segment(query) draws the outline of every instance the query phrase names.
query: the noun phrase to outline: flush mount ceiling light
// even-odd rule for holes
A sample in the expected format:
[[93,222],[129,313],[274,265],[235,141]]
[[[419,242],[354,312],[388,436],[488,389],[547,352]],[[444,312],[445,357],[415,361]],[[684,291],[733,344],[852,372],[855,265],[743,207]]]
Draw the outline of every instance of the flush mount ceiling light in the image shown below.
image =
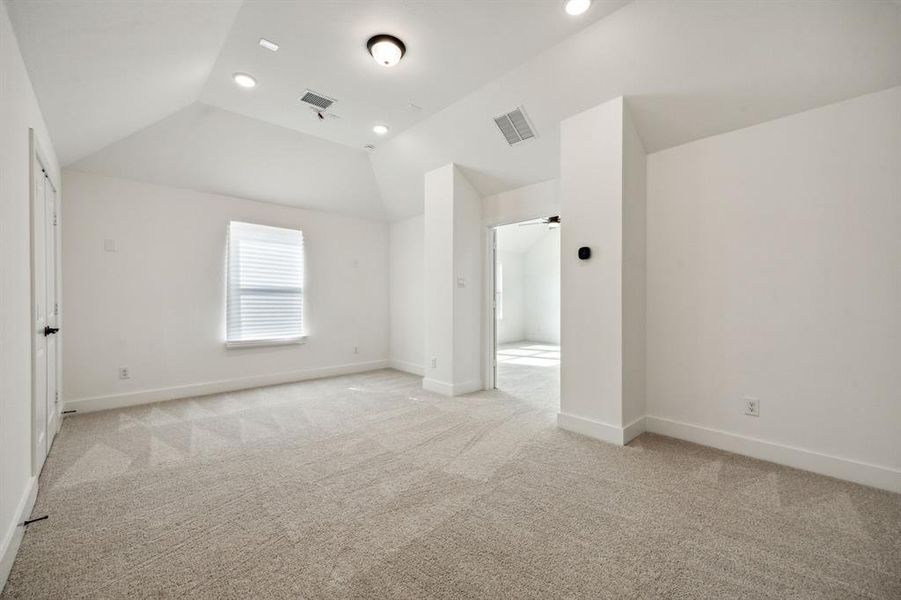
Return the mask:
[[233,78],[236,84],[244,88],[251,88],[255,87],[257,83],[255,79],[251,75],[244,73],[234,73]]
[[278,44],[264,38],[260,38],[259,45],[264,48],[273,52],[277,52],[279,48]]
[[591,4],[591,0],[566,0],[564,6],[565,11],[572,16],[577,16],[582,14],[588,10]]
[[377,134],[378,135],[385,135],[389,130],[388,126],[387,126],[383,124],[377,124],[373,126],[373,132]]
[[382,66],[388,67],[392,67],[399,63],[404,54],[406,49],[404,43],[396,37],[386,34],[379,34],[370,38],[367,43],[367,49],[377,63]]

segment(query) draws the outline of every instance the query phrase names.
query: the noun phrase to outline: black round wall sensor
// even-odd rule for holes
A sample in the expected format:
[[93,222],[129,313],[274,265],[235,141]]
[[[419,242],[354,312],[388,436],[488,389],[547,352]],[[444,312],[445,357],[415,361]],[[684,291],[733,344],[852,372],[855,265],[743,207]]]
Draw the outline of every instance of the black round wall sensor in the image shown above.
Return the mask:
[[590,258],[591,254],[591,248],[586,246],[587,247],[580,247],[578,250],[578,258],[582,260],[586,260]]

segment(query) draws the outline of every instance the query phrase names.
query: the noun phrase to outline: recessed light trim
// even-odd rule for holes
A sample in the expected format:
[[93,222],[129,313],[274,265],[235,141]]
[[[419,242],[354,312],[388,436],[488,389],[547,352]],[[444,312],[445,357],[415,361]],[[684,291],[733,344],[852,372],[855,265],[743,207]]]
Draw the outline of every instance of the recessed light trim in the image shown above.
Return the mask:
[[566,0],[564,4],[564,9],[566,13],[572,16],[578,16],[586,12],[591,7],[591,0]]
[[264,48],[273,52],[277,52],[279,49],[279,45],[276,43],[269,40],[265,38],[259,38],[259,45]]
[[233,79],[237,85],[243,88],[249,89],[255,87],[257,83],[256,79],[249,74],[245,73],[238,72],[233,74]]
[[370,38],[367,42],[367,49],[375,61],[380,65],[386,67],[392,67],[399,63],[406,51],[405,44],[397,37],[387,34],[378,34]]
[[373,126],[373,132],[378,135],[384,135],[388,133],[389,129],[388,125],[381,124],[377,124]]

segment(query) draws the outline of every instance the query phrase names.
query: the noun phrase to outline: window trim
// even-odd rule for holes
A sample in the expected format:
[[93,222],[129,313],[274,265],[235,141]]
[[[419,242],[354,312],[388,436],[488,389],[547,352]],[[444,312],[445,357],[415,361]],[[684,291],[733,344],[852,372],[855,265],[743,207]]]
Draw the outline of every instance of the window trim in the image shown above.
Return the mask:
[[[231,272],[231,223],[238,223],[296,231],[301,234],[302,243],[302,267],[304,271],[304,280],[301,285],[301,307],[302,315],[305,315],[306,295],[306,253],[305,242],[302,229],[262,223],[229,219],[226,228],[226,264],[225,281],[226,285],[225,306],[225,326],[224,345],[226,349],[234,349],[273,346],[304,345],[308,337],[305,322],[302,327],[301,335],[281,338],[270,338],[247,340],[228,340],[228,305],[231,288],[230,276]],[[275,290],[265,290],[270,293]]]
[[308,335],[303,335],[298,337],[275,339],[252,340],[238,341],[225,341],[225,347],[229,349],[240,348],[264,346],[273,346],[298,345],[306,343]]

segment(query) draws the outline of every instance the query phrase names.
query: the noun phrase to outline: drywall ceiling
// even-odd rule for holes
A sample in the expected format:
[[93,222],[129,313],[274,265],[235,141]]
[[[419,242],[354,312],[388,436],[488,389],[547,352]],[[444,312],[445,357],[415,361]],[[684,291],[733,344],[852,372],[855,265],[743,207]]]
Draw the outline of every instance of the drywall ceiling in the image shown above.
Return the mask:
[[60,163],[65,166],[194,102],[200,94],[241,5],[240,0],[218,0],[214,2],[125,2],[117,0],[7,0],[9,14]]
[[[483,196],[558,176],[560,120],[617,96],[625,96],[647,150],[654,151],[901,84],[901,6],[896,2],[721,1],[598,1],[582,19],[569,18],[555,1],[317,2],[209,2],[8,0],[11,19],[62,164],[97,172],[365,216],[407,217],[422,212],[424,172],[455,161]],[[392,31],[407,40],[410,54],[394,69],[379,68],[364,52],[365,38],[379,31]],[[539,138],[510,148],[497,131],[491,117],[524,104]],[[296,100],[306,87],[338,98],[334,110],[341,118],[319,124]],[[393,130],[368,157],[359,147],[375,140],[370,132],[373,121],[387,122]],[[236,71],[250,71],[260,84],[251,92],[234,87],[229,77]],[[258,37],[271,38],[283,47],[276,55],[257,46]],[[190,156],[175,150],[189,140]],[[279,155],[280,143],[292,147],[287,156]]]
[[119,176],[148,182],[382,220],[385,216],[367,154],[363,150],[354,151],[336,143],[197,102],[75,163],[73,169],[110,176]]
[[[652,152],[901,84],[901,4],[876,0],[871,2],[639,1],[630,4],[553,47],[379,147],[371,157],[383,199],[392,218],[401,218],[422,212],[422,173],[452,161],[458,164],[480,194],[487,195],[559,176],[559,121],[617,96],[625,96],[647,151]],[[510,148],[496,129],[490,117],[523,103],[540,137]]]
[[[588,12],[576,19],[562,11],[562,0],[442,1],[387,1],[357,0],[286,2],[282,0],[245,0],[201,97],[203,102],[357,148],[369,143],[378,144],[427,117],[582,28],[623,6],[627,0],[597,0]],[[400,64],[390,69],[377,66],[366,49],[367,39],[378,33],[389,33],[403,40],[408,50]],[[314,112],[297,102],[306,88],[338,100],[327,112],[341,117],[320,121]],[[259,83],[251,93],[234,85],[232,75],[237,71],[252,73]],[[260,36],[279,44],[278,52],[265,51],[258,46]],[[375,123],[387,124],[391,131],[382,139],[371,131]]]
[[[386,214],[363,144],[384,142],[520,63],[619,8],[629,0],[596,0],[590,11],[578,18],[568,17],[556,0],[457,2],[343,0],[339,1],[221,0],[214,2],[175,2],[163,0],[8,0],[11,20],[62,165],[91,172],[382,219]],[[391,69],[378,67],[365,50],[369,36],[387,32],[403,38],[408,52],[401,64]],[[297,100],[307,87],[339,100],[329,112],[341,118],[320,120]],[[231,76],[238,71],[252,74],[259,83],[252,91],[235,86]],[[377,121],[391,127],[387,138],[377,138],[371,128]],[[257,45],[261,36],[280,44],[277,54]]]
[[528,251],[532,246],[550,232],[549,226],[545,224],[531,222],[530,224],[514,224],[502,226],[497,228],[497,238],[496,242],[498,251],[522,253]]

